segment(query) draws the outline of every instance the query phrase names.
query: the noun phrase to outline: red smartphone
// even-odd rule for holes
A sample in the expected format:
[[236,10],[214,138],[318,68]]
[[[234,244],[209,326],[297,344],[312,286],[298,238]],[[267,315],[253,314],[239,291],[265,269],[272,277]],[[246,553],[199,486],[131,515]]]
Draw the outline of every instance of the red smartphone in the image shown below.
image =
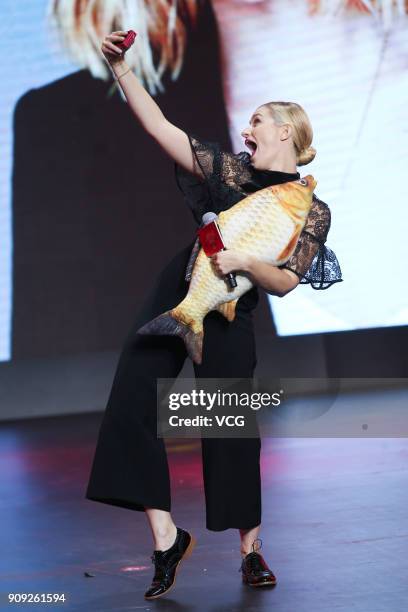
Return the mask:
[[129,30],[125,38],[122,42],[118,43],[117,44],[118,47],[124,51],[127,51],[132,45],[137,35],[135,31],[131,30]]
[[214,221],[208,224],[197,230],[198,238],[199,236],[200,243],[206,255],[210,257],[216,253],[224,249],[224,243],[217,224]]

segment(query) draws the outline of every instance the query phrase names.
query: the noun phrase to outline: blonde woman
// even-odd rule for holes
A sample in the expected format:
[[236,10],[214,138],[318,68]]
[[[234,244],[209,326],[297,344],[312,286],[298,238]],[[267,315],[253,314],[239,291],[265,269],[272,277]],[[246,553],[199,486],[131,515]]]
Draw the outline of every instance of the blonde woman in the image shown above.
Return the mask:
[[[191,553],[195,540],[188,531],[176,525],[172,518],[168,466],[163,439],[157,438],[156,407],[156,378],[176,378],[186,358],[186,350],[180,338],[172,336],[140,336],[135,332],[147,321],[178,303],[187,293],[190,249],[186,249],[174,257],[163,271],[128,335],[119,360],[112,389],[101,427],[86,496],[90,499],[145,512],[153,535],[154,547],[152,558],[155,568],[153,580],[145,595],[146,600],[161,597],[174,585],[175,575],[180,562]],[[169,121],[126,62],[118,45],[125,37],[126,31],[116,30],[104,38],[101,49],[116,77],[135,119],[150,137],[176,164],[178,183],[199,224],[204,212],[225,210],[249,194],[265,186],[300,179],[297,166],[309,163],[317,153],[311,145],[313,134],[307,115],[299,104],[290,102],[272,102],[263,104],[256,109],[242,135],[250,151],[234,154],[225,151],[216,143],[209,143],[185,131]],[[238,300],[235,320],[229,323],[216,311],[206,317],[202,364],[194,366],[196,378],[252,378],[256,362],[256,354],[252,318],[252,312],[258,301],[258,285],[266,292],[283,297],[302,281],[322,290],[341,280],[340,268],[334,254],[325,244],[330,225],[330,211],[328,205],[314,196],[312,209],[295,251],[287,264],[278,268],[233,250],[219,253],[213,257],[215,269],[221,276],[233,271],[242,271],[251,276],[255,286]],[[202,438],[202,450],[207,528],[214,531],[237,528],[240,538],[242,580],[250,586],[273,586],[277,579],[259,551],[261,514],[260,438],[232,439]]]
[[[118,28],[118,23],[134,24],[138,32],[146,32],[129,51],[129,63],[168,116],[191,131],[202,128],[209,138],[220,138],[225,147],[231,147],[221,81],[218,35],[211,2],[177,1],[177,17],[174,21],[173,2],[128,0],[53,0],[50,4],[49,19],[62,49],[71,59],[75,68],[61,78],[29,90],[18,100],[14,111],[12,208],[13,212],[13,298],[12,349],[13,359],[118,350],[118,339],[126,337],[127,327],[151,286],[152,281],[176,243],[188,244],[194,228],[191,216],[184,215],[181,201],[178,210],[167,204],[180,199],[173,168],[130,112],[122,91],[105,62],[99,46],[104,34]],[[161,246],[150,255],[150,265],[139,270],[136,287],[133,267],[128,264],[141,258],[154,240]],[[163,224],[156,227],[147,221],[155,216],[160,217]],[[195,79],[198,65],[201,78]],[[147,220],[142,228],[140,217]],[[58,62],[58,55],[49,59]],[[168,43],[170,30],[172,43]]]

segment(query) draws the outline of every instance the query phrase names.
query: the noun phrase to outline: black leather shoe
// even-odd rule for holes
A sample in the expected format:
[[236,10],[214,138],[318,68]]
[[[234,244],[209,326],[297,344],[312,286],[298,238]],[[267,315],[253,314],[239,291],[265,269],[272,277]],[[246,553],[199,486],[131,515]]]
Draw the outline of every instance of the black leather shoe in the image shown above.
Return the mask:
[[168,549],[164,551],[158,550],[154,550],[153,554],[151,557],[155,567],[155,571],[152,583],[144,595],[145,599],[155,599],[167,593],[174,584],[176,574],[180,561],[189,557],[196,543],[195,539],[189,532],[177,527],[177,535],[174,544]]
[[277,580],[273,573],[268,566],[260,553],[255,550],[255,543],[258,539],[261,543],[257,550],[261,549],[262,541],[258,538],[252,543],[252,552],[248,553],[243,559],[239,569],[242,573],[242,579],[244,583],[254,587],[263,586],[276,586]]

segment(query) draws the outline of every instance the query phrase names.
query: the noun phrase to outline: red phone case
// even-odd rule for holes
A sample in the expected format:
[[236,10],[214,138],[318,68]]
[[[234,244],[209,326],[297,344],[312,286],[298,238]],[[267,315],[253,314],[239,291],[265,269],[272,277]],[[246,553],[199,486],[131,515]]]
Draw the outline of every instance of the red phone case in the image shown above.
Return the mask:
[[133,44],[136,37],[136,32],[132,30],[129,30],[127,34],[125,39],[122,42],[117,44],[118,47],[125,51],[127,51],[132,45]]
[[202,247],[206,255],[210,257],[216,253],[224,249],[224,244],[217,225],[216,223],[212,222],[197,230],[197,233]]

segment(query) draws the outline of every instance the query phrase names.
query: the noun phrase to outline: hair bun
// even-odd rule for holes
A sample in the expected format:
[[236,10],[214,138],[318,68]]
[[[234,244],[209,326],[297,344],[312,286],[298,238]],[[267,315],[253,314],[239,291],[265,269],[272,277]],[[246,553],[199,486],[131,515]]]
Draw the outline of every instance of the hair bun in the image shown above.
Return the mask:
[[309,146],[305,148],[304,148],[298,155],[297,165],[299,166],[308,164],[309,163],[315,158],[316,154],[316,150],[313,146]]

